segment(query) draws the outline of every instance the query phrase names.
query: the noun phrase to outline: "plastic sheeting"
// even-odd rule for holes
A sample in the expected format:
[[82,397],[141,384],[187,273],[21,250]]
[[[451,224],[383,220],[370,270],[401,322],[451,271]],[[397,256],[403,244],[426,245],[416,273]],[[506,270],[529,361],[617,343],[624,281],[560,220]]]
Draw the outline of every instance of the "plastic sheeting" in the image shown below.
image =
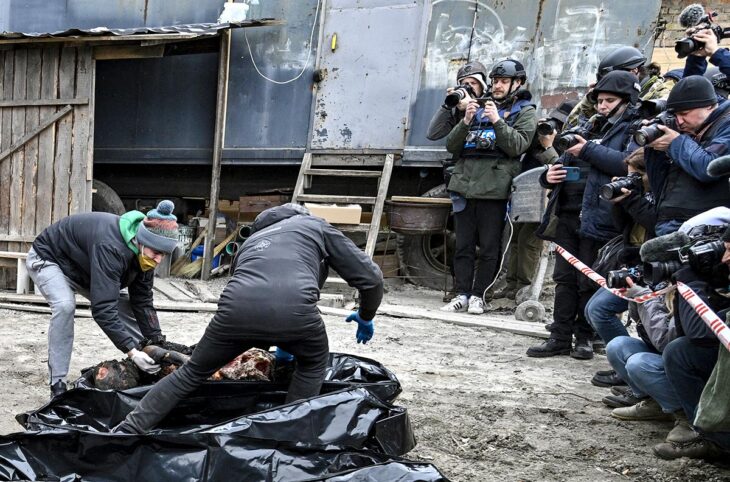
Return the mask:
[[284,405],[285,385],[262,382],[209,382],[196,391],[167,417],[159,428],[145,435],[112,434],[108,432],[128,414],[150,387],[140,387],[122,392],[98,390],[88,386],[86,378],[79,379],[76,387],[39,409],[16,417],[29,431],[0,437],[0,480],[218,480],[285,481],[329,480],[338,481],[447,481],[434,466],[407,461],[399,457],[415,447],[415,440],[406,409],[389,404],[401,390],[394,374],[375,361],[348,355],[332,354],[322,396]]

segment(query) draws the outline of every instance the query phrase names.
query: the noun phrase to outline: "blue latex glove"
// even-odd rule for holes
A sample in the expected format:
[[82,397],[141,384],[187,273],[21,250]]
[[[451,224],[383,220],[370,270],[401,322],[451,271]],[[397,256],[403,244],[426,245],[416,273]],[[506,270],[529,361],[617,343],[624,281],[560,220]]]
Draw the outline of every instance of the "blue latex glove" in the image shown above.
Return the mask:
[[293,355],[278,347],[277,346],[275,353],[275,358],[277,362],[291,362],[293,361],[295,357]]
[[364,320],[360,317],[359,312],[353,312],[346,318],[346,322],[356,321],[358,323],[358,327],[356,335],[357,343],[361,343],[365,344],[370,341],[374,334],[374,324],[372,320]]

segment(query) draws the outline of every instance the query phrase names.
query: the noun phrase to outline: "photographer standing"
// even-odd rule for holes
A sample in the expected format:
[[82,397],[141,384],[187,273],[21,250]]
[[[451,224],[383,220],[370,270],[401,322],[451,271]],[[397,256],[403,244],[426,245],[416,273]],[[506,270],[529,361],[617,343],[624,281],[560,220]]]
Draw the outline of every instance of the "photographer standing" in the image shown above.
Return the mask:
[[727,77],[730,76],[730,51],[725,48],[720,48],[717,37],[711,29],[704,29],[691,35],[693,40],[702,44],[701,48],[693,52],[687,56],[683,76],[686,77],[693,75],[703,75],[707,71],[708,61],[719,68],[719,72]]
[[[520,158],[528,149],[535,133],[537,119],[534,105],[530,103],[532,95],[523,88],[526,81],[526,73],[521,63],[511,58],[495,63],[489,75],[492,85],[491,95],[481,107],[478,100],[469,100],[464,117],[448,134],[446,144],[447,149],[458,160],[448,185],[454,203],[456,243],[454,262],[457,295],[447,306],[441,307],[443,311],[479,314],[484,312],[483,295],[497,274],[501,249],[501,238],[512,179],[521,172]],[[476,246],[480,247],[478,260],[475,268]]]
[[[554,241],[588,265],[593,263],[600,247],[619,233],[611,221],[611,203],[599,198],[599,189],[615,176],[624,176],[627,171],[624,159],[629,148],[631,126],[637,118],[637,107],[639,91],[638,79],[635,75],[622,71],[614,71],[605,75],[590,94],[597,105],[598,114],[581,126],[580,132],[562,133],[560,142],[571,145],[541,177],[541,185],[553,190],[543,223],[538,231],[538,237]],[[528,348],[527,355],[533,357],[545,357],[568,354],[579,359],[593,358],[593,331],[584,316],[585,304],[595,290],[595,284],[580,273],[561,257],[557,257],[553,275],[555,283],[554,321],[552,325],[550,338],[544,343]],[[568,172],[563,166],[580,171],[576,179],[567,178]],[[572,343],[573,334],[576,340],[574,349]]]
[[655,230],[658,236],[676,231],[683,222],[698,214],[718,206],[730,206],[730,193],[725,179],[713,177],[707,174],[707,166],[713,160],[726,154],[730,145],[730,102],[725,101],[720,104],[710,81],[700,76],[685,77],[674,87],[667,100],[667,111],[674,115],[677,120],[670,126],[660,124],[656,126],[663,134],[647,146],[646,161],[649,180],[657,202],[657,224]]

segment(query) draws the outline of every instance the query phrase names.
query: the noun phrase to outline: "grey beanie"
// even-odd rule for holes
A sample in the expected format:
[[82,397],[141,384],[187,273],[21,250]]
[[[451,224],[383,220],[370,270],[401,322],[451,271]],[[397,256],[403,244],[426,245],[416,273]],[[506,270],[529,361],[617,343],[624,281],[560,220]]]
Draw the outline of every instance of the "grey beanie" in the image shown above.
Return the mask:
[[158,204],[157,208],[150,210],[147,214],[144,220],[140,223],[136,236],[138,243],[161,253],[171,254],[176,248],[178,240],[178,228],[176,216],[172,214],[175,204],[168,200],[163,200]]

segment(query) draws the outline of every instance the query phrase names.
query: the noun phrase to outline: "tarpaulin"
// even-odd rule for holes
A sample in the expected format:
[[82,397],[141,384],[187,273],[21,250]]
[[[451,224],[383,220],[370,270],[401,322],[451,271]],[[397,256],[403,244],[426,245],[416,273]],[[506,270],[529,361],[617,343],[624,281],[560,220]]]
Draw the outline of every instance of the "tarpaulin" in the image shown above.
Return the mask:
[[288,481],[330,480],[337,481],[447,481],[435,467],[399,458],[416,445],[407,411],[378,398],[377,392],[393,398],[401,389],[394,375],[377,362],[348,355],[333,354],[323,395],[285,405],[286,390],[280,384],[264,382],[208,382],[179,405],[158,428],[144,435],[133,435],[109,433],[136,405],[150,387],[140,387],[124,391],[105,391],[86,386],[83,377],[76,388],[58,397],[37,411],[19,415],[18,419],[29,431],[0,437],[0,480],[153,480],[158,481],[207,480]]

